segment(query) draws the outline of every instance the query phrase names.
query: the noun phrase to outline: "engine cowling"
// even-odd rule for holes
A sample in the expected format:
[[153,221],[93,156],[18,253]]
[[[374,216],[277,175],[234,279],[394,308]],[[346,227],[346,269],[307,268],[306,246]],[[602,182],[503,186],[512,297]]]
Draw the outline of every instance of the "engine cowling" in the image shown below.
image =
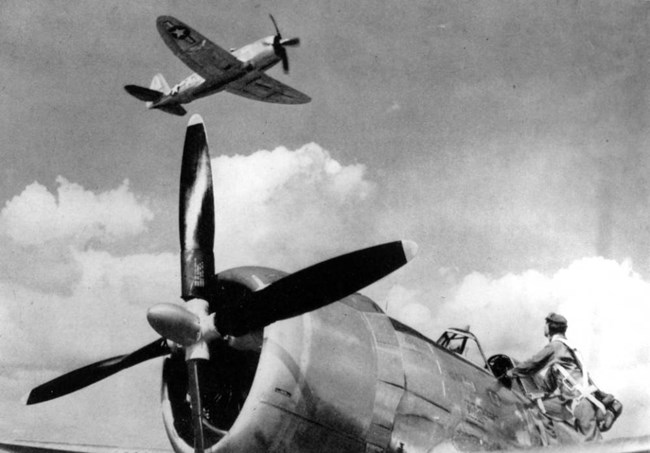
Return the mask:
[[[262,330],[237,338],[228,338],[221,341],[215,341],[210,344],[210,360],[199,364],[199,377],[201,385],[201,397],[203,409],[205,446],[208,452],[214,451],[216,444],[225,436],[236,420],[248,395],[254,379],[262,349]],[[188,378],[184,355],[181,350],[164,361],[161,395],[164,426],[173,447],[177,453],[193,453],[194,433],[193,434],[191,409],[188,394]],[[224,295],[256,291],[285,275],[281,272],[266,268],[256,267],[242,267],[223,272],[215,276],[212,283],[216,288],[215,292]]]
[[[362,313],[371,312],[386,317],[369,298],[355,294],[338,303],[304,315],[275,323],[260,331],[236,338],[211,343],[211,360],[201,364],[199,375],[203,408],[206,453],[228,451],[270,451],[299,446],[307,450],[365,451],[368,433],[377,421],[377,360],[373,333]],[[163,370],[162,397],[164,426],[176,453],[193,453],[193,433],[189,400],[187,396],[187,374],[183,356],[179,352],[166,359]],[[220,291],[256,291],[284,276],[284,272],[258,267],[246,267],[231,270],[218,274],[215,279]]]

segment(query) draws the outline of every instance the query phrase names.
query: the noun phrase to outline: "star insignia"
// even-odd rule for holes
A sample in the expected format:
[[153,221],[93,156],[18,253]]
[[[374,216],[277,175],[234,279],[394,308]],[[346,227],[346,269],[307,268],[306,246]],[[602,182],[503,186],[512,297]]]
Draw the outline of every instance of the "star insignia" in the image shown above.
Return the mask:
[[169,29],[169,33],[179,40],[181,39],[185,39],[188,35],[189,33],[187,29],[183,27],[179,26],[175,26]]

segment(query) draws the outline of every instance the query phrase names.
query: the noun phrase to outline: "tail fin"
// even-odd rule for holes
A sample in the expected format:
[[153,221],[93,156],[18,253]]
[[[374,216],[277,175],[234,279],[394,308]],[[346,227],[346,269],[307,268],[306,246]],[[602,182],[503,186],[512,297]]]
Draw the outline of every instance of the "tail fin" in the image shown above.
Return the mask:
[[[138,99],[146,102],[147,108],[152,108],[153,104],[161,100],[164,96],[169,94],[171,90],[168,85],[162,74],[156,74],[153,78],[149,88],[133,85],[127,85],[124,87],[127,92]],[[178,103],[166,103],[163,105],[157,105],[153,108],[156,108],[171,114],[182,116],[188,112]]]
[[164,94],[168,94],[170,92],[170,88],[163,75],[159,73],[154,76],[152,80],[151,84],[149,88],[152,90],[160,91]]

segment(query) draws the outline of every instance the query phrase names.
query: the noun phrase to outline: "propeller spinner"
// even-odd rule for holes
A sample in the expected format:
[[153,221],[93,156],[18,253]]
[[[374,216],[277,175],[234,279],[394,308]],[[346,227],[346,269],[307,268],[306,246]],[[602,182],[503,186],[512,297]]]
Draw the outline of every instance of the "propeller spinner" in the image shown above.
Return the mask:
[[[181,254],[181,298],[186,301],[185,305],[159,304],[149,308],[147,318],[152,327],[162,338],[130,354],[101,361],[70,372],[33,389],[26,399],[26,404],[34,404],[50,400],[83,388],[122,370],[147,360],[172,353],[171,342],[184,350],[188,369],[188,389],[191,401],[195,452],[204,452],[204,443],[198,362],[210,359],[208,344],[227,336],[236,337],[261,329],[274,322],[307,313],[341,299],[367,286],[406,264],[417,252],[416,244],[409,241],[397,241],[360,250],[327,260],[281,278],[263,289],[240,296],[234,300],[212,285],[214,278],[214,258],[213,253],[215,220],[212,178],[206,133],[201,116],[193,115],[188,124],[183,153],[180,188],[180,210],[179,217]],[[283,42],[276,25],[278,41]]]

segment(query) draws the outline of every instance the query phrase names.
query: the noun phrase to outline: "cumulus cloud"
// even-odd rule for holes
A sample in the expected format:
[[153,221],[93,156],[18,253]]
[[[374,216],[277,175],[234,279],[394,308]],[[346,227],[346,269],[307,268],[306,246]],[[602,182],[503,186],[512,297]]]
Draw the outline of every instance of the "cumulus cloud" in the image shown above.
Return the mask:
[[119,256],[88,246],[92,239],[99,245],[132,236],[145,231],[147,222],[153,218],[153,212],[130,190],[128,180],[113,190],[95,193],[59,176],[56,194],[51,193],[42,185],[36,182],[26,187],[24,191],[7,202],[0,214],[0,225],[4,234],[0,240],[5,253],[0,260],[0,299],[2,303],[0,313],[0,355],[5,363],[23,367],[61,370],[71,360],[80,363],[133,348],[133,329],[142,332],[141,337],[151,337],[144,316],[147,307],[159,302],[176,300],[179,293],[178,256],[170,253]]
[[[647,320],[650,316],[650,284],[633,270],[629,262],[618,262],[598,257],[577,260],[569,266],[550,275],[531,270],[520,274],[510,274],[497,278],[475,272],[463,278],[444,304],[436,308],[436,320],[443,319],[447,325],[469,325],[482,342],[487,354],[506,353],[517,359],[525,359],[541,348],[546,341],[543,336],[544,317],[550,312],[558,312],[566,316],[569,322],[568,336],[581,352],[595,380],[604,390],[616,394],[626,405],[625,419],[617,424],[615,432],[619,435],[633,435],[643,433],[636,421],[650,418],[650,395],[644,383],[650,376],[650,352],[647,341]],[[437,324],[436,330],[446,327]]]
[[47,188],[37,182],[27,186],[23,192],[7,202],[0,213],[0,228],[5,234],[18,243],[26,245],[38,245],[55,239],[72,238],[82,241],[93,239],[111,240],[140,233],[146,229],[146,222],[153,218],[153,212],[135,198],[126,179],[117,189],[96,194],[60,176],[56,179],[58,186],[56,194],[50,193]]
[[[0,402],[0,411],[12,414],[11,422],[0,423],[0,430],[7,436],[54,441],[68,441],[70,435],[80,436],[78,428],[90,419],[109,429],[102,431],[102,436],[111,431],[114,439],[123,431],[127,437],[139,432],[158,433],[160,439],[165,439],[158,424],[147,423],[158,410],[159,399],[157,393],[160,380],[160,360],[150,361],[83,390],[46,404],[27,408],[19,402],[30,389],[63,373],[100,360],[130,352],[158,338],[146,322],[146,309],[155,303],[179,301],[178,255],[166,253],[116,257],[104,251],[89,250],[85,251],[73,250],[71,258],[81,274],[70,294],[53,294],[6,281],[0,283],[0,382],[4,395]],[[78,442],[84,441],[82,432]]]
[[271,151],[262,150],[247,156],[221,156],[213,159],[212,164],[215,189],[216,233],[216,261],[223,265],[259,263],[269,265],[280,263],[284,266],[306,265],[316,256],[338,252],[367,243],[367,236],[374,231],[371,214],[366,203],[373,195],[375,188],[373,183],[365,179],[365,167],[359,164],[343,165],[331,157],[327,151],[315,143],[309,143],[294,151],[279,147]]
[[[114,190],[96,193],[59,177],[57,190],[51,194],[42,184],[32,183],[22,193],[6,203],[0,215],[0,247],[4,252],[0,259],[0,384],[3,389],[0,411],[14,414],[11,423],[0,423],[0,430],[22,434],[16,427],[26,427],[33,439],[33,426],[38,425],[47,440],[66,440],[66,422],[77,427],[90,417],[105,426],[138,426],[146,418],[131,412],[124,417],[123,407],[149,408],[149,415],[157,403],[156,390],[159,380],[159,361],[141,365],[133,370],[114,377],[103,387],[101,383],[57,401],[29,410],[20,405],[20,399],[29,389],[62,373],[103,359],[133,351],[157,338],[146,321],[146,308],[157,303],[178,301],[180,293],[178,253],[147,253],[118,256],[101,247],[119,248],[121,244],[146,230],[146,223],[154,217],[152,211],[131,191],[127,180]],[[65,413],[68,421],[58,422],[60,413]],[[114,424],[118,418],[124,424]]]
[[139,255],[117,257],[103,251],[74,251],[72,255],[80,270],[81,276],[70,295],[57,295],[28,288],[15,283],[0,283],[0,298],[2,305],[0,311],[0,351],[4,364],[31,368],[48,369],[61,371],[72,365],[77,365],[129,351],[156,336],[149,328],[145,318],[147,308],[156,303],[177,301],[180,293],[178,271],[178,256],[173,254]]
[[407,324],[416,328],[427,326],[431,320],[431,310],[419,301],[421,297],[420,291],[408,288],[401,285],[394,285],[387,291],[385,307],[387,313],[391,316]]

